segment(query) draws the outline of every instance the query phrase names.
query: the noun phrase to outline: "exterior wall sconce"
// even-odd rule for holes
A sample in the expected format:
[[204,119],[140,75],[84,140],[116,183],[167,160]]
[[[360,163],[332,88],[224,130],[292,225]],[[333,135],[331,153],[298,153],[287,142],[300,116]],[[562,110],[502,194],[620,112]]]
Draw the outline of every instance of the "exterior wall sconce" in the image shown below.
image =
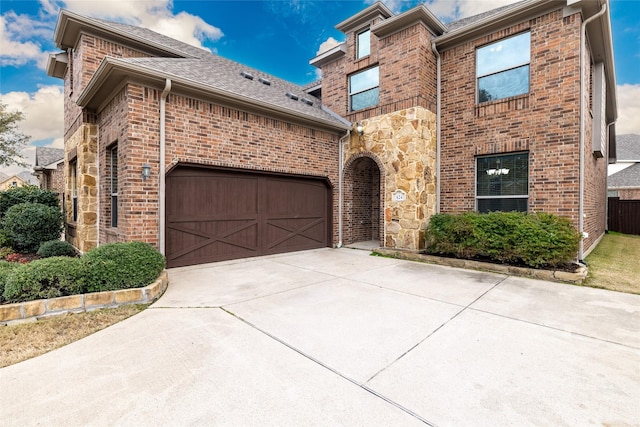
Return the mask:
[[356,130],[359,135],[362,136],[364,133],[364,128],[361,123],[358,122],[356,126]]
[[147,163],[145,163],[142,167],[142,174],[141,174],[143,181],[145,181],[150,177],[151,173],[151,166]]

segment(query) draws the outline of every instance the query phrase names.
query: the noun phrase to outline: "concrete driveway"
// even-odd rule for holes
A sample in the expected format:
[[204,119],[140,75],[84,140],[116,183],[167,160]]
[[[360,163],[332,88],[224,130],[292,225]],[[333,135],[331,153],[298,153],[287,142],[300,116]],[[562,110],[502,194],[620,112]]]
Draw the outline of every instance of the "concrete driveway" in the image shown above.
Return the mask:
[[1,425],[94,426],[266,425],[289,426],[325,425],[399,426],[418,425],[456,426],[503,425],[526,426],[640,425],[640,296],[369,256],[368,251],[326,249],[169,270],[170,288],[149,310],[64,348],[0,370],[0,421]]

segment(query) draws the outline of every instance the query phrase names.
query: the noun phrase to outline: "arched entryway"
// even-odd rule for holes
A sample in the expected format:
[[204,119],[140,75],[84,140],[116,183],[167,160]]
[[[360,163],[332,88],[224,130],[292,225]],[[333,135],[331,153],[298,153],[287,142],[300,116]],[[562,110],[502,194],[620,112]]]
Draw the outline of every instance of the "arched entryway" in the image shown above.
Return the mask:
[[345,165],[344,177],[343,242],[347,245],[359,242],[381,242],[382,213],[381,204],[381,170],[377,163],[370,157],[363,156],[354,159]]

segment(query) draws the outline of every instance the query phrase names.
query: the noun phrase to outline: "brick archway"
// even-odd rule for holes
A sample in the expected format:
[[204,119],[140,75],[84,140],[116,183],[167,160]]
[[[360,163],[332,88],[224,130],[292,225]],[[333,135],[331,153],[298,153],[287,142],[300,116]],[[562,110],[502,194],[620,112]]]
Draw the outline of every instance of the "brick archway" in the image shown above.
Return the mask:
[[362,241],[378,241],[382,245],[383,229],[383,202],[384,186],[383,181],[384,173],[379,161],[376,157],[367,153],[360,153],[349,158],[344,167],[344,196],[343,219],[344,223],[343,240],[345,244],[349,244]]

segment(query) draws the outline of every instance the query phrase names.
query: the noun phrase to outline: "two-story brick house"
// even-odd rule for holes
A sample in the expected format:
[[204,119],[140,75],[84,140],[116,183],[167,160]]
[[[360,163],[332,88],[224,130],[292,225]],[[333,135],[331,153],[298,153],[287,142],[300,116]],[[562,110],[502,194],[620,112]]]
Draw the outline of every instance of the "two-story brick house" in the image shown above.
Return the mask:
[[67,238],[82,251],[108,241],[141,240],[154,244],[166,254],[169,267],[370,240],[389,247],[419,250],[429,217],[436,212],[504,210],[546,211],[570,217],[579,229],[589,234],[578,257],[591,248],[605,229],[607,143],[616,114],[611,35],[606,2],[528,0],[445,26],[423,5],[396,16],[379,2],[337,25],[347,40],[310,61],[322,70],[322,82],[305,89],[145,29],[89,18],[61,11],[54,39],[64,52],[51,57],[48,73],[65,80],[65,141]]
[[[387,246],[417,249],[431,213],[496,210],[545,211],[570,218],[585,235],[578,258],[595,245],[606,229],[606,173],[609,144],[614,144],[613,124],[616,118],[615,79],[609,18],[606,1],[543,1],[527,0],[444,26],[424,5],[396,16],[380,2],[335,26],[346,34],[346,42],[314,58],[311,63],[322,69],[322,100],[325,105],[362,128],[362,135],[353,137],[343,150],[346,209],[373,211],[372,223],[378,218],[370,206],[384,206],[384,214],[379,216],[380,227],[370,229]],[[363,221],[353,214],[345,232],[358,234]],[[361,178],[363,168],[370,179]]]

